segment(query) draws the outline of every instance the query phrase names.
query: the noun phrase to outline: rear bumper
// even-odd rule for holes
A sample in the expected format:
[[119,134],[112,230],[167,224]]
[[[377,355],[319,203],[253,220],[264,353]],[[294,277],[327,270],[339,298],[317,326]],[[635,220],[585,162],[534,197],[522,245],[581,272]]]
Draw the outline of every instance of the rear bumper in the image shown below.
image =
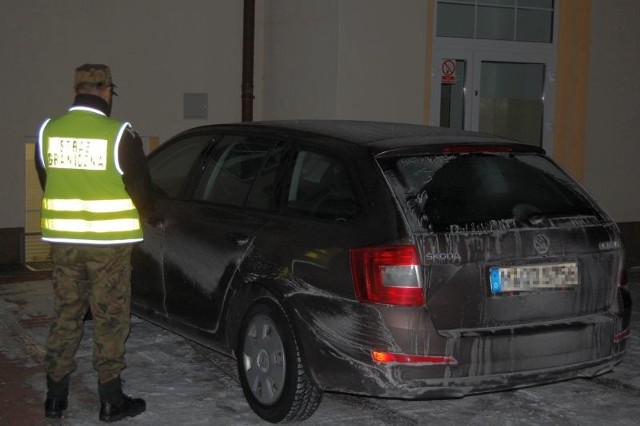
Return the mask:
[[588,362],[551,368],[499,374],[452,378],[426,379],[419,379],[407,380],[384,388],[377,396],[408,399],[457,398],[472,394],[515,389],[557,382],[581,377],[588,378],[599,376],[612,370],[622,359],[623,354],[616,355]]
[[[399,315],[389,313],[399,309],[345,302],[345,306],[338,309],[335,303],[324,303],[320,300],[306,300],[303,304],[311,309],[297,312],[293,322],[300,338],[302,353],[314,379],[323,390],[392,398],[417,399],[461,397],[468,394],[519,388],[581,377],[592,377],[606,373],[622,360],[626,347],[626,338],[614,343],[614,336],[623,332],[621,318],[608,313],[578,318],[569,322],[543,324],[518,328],[485,330],[453,330],[444,335],[434,330],[419,308],[407,308]],[[456,365],[378,364],[370,358],[373,349],[398,353],[454,357]],[[392,317],[404,319],[394,322]]]

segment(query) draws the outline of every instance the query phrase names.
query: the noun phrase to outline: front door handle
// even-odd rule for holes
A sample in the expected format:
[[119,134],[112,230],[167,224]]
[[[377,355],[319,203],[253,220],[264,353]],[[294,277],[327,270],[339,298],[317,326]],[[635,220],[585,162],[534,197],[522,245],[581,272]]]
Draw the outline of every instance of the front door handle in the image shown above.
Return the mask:
[[152,216],[144,219],[146,223],[155,228],[162,229],[166,228],[165,227],[165,221],[163,218],[157,217]]

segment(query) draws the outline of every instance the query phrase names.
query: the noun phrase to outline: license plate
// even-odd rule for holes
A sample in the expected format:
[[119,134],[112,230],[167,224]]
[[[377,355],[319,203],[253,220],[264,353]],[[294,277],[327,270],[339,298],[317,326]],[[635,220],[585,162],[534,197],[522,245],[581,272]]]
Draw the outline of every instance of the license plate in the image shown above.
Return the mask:
[[494,267],[490,268],[490,280],[491,290],[494,294],[506,292],[523,291],[533,291],[541,289],[551,289],[573,287],[577,286],[579,282],[578,270],[578,266],[576,262],[568,262],[566,263],[559,263],[506,267]]

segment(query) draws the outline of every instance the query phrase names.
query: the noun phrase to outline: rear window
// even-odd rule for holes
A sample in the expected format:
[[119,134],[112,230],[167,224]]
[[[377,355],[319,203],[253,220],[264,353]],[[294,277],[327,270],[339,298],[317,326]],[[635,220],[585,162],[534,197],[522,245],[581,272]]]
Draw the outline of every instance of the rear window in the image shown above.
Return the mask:
[[460,154],[456,155],[432,155],[386,158],[379,160],[387,178],[413,228],[427,229],[434,232],[458,232],[548,225],[548,222],[571,218],[574,224],[600,223],[603,214],[575,181],[546,157],[536,154]]

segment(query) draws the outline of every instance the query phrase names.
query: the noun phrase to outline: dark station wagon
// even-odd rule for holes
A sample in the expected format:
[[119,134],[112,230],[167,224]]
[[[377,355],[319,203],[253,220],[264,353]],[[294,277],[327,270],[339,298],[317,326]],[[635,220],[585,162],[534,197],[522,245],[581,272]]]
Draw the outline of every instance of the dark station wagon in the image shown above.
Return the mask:
[[536,147],[481,134],[407,124],[309,120],[201,126],[178,134],[147,158],[158,195],[155,214],[144,221],[145,241],[134,250],[133,301],[136,314],[236,359],[243,391],[251,408],[267,422],[303,420],[316,411],[324,391],[407,399],[441,398],[541,384],[576,377],[592,377],[610,371],[624,356],[629,329],[630,300],[621,282],[623,255],[618,227],[580,185]]

